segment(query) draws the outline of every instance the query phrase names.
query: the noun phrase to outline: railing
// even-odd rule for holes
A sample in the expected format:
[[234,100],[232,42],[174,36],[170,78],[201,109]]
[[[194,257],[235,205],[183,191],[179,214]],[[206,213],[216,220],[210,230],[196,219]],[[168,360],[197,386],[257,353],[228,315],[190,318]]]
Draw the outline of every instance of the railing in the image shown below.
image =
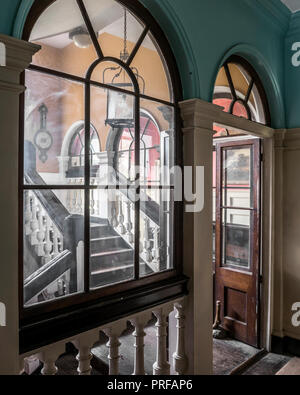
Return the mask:
[[[91,189],[90,209],[91,217],[107,218],[109,223],[127,242],[133,249],[134,245],[134,219],[135,214],[134,199],[130,197],[130,191],[121,189],[113,191],[111,190],[103,192],[103,190]],[[159,218],[159,207],[157,203],[149,201],[144,203],[141,212],[140,241],[140,257],[155,273],[160,271],[161,242]],[[83,214],[84,200],[84,192],[79,190],[69,190],[67,197],[67,209],[72,213]],[[79,178],[68,179],[69,185],[81,187],[83,179]],[[166,248],[165,260],[168,260],[168,248]],[[103,198],[104,193],[107,199],[104,203]],[[96,181],[92,179],[92,185]]]
[[[79,375],[90,375],[92,370],[91,363],[93,345],[99,341],[100,332],[103,332],[108,338],[107,346],[109,350],[108,359],[109,371],[109,375],[119,375],[119,359],[120,361],[119,349],[122,339],[122,334],[127,327],[127,322],[130,322],[135,329],[133,335],[135,339],[134,344],[134,362],[133,375],[145,375],[144,359],[145,361],[144,348],[145,343],[144,340],[146,334],[144,330],[148,322],[155,316],[156,318],[156,344],[151,345],[156,348],[156,358],[153,368],[153,375],[170,375],[171,373],[182,375],[187,371],[188,360],[185,351],[184,333],[185,329],[184,304],[184,298],[180,298],[157,306],[151,309],[146,310],[92,330],[50,345],[20,356],[20,370],[23,371],[25,359],[34,355],[43,363],[42,375],[55,375],[58,371],[56,364],[57,359],[65,352],[65,345],[71,342],[77,348],[78,352],[77,359],[78,363],[78,367],[77,371]],[[168,346],[167,337],[169,316],[175,309],[176,329],[176,348],[173,355],[168,356]]]
[[40,201],[32,191],[25,191],[24,201],[25,207],[25,233],[31,246],[35,248],[37,256],[41,258],[41,264],[45,264],[58,256],[63,250],[63,245],[64,241],[62,232],[50,217],[48,213],[42,205]]

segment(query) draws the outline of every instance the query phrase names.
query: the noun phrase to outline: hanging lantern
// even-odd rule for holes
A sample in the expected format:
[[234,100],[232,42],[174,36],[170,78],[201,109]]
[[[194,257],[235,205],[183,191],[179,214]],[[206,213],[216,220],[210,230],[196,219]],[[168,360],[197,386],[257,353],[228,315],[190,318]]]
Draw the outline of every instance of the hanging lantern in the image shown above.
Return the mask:
[[[133,95],[108,89],[107,100],[107,118],[104,125],[108,124],[113,128],[134,128],[134,102],[135,98]],[[133,92],[134,88],[132,82],[125,82],[128,77],[126,72],[120,65],[115,67],[109,67],[104,70],[103,75],[103,83],[115,87],[116,87]],[[124,7],[124,47],[120,54],[120,60],[125,63],[127,62],[129,55],[127,48],[127,11]],[[145,80],[140,76],[136,67],[133,67],[132,70],[138,82],[141,81],[142,85],[142,94],[145,90]],[[114,75],[110,82],[106,82],[105,76],[108,71],[113,72]]]

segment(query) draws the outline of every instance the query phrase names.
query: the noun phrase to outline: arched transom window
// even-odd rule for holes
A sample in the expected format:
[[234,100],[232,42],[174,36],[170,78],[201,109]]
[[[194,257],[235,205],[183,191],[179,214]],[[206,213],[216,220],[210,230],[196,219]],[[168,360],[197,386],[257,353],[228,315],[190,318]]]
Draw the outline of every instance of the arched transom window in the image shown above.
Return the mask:
[[[223,107],[224,111],[239,117],[245,118],[252,121],[264,124],[269,124],[269,115],[268,106],[265,93],[261,82],[258,75],[249,63],[241,57],[236,56],[232,56],[225,62],[219,71],[215,85],[214,92],[213,103]],[[214,138],[234,135],[238,132],[225,129],[215,126],[215,133]]]

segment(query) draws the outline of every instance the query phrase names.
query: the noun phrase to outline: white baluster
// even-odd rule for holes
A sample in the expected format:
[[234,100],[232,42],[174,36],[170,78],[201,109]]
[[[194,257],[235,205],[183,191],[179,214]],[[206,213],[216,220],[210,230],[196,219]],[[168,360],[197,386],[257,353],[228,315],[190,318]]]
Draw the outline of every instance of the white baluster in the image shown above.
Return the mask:
[[25,220],[25,235],[28,236],[30,235],[32,231],[31,226],[32,211],[31,208],[31,195],[29,191],[25,191],[24,197],[25,209],[24,222]]
[[41,205],[39,203],[38,205],[38,210],[37,215],[39,226],[37,233],[37,237],[38,243],[36,247],[37,256],[42,257],[45,255],[44,244],[45,236],[44,217]]
[[54,258],[59,255],[60,251],[59,250],[59,233],[55,225],[53,227],[53,255],[52,253],[53,258]]
[[[78,190],[77,197],[77,202],[76,211],[78,214],[82,214],[83,212],[82,207],[83,209],[83,203],[82,190]],[[78,182],[79,185],[81,185],[81,179],[79,179]]]
[[118,226],[117,212],[116,203],[114,200],[112,203],[111,209],[112,211],[111,220],[111,226],[115,228],[119,227]]
[[160,228],[157,226],[155,226],[154,230],[153,228],[154,244],[152,252],[153,258],[153,262],[156,266],[157,264],[157,270],[159,270],[160,258]]
[[170,365],[167,359],[167,318],[169,314],[173,309],[173,306],[166,306],[168,307],[158,309],[153,311],[153,312],[157,319],[156,325],[157,331],[157,344],[156,357],[156,361],[153,366],[153,375],[170,375]]
[[108,358],[109,362],[109,375],[119,375],[119,361],[120,357],[119,352],[119,348],[121,344],[119,341],[119,338],[124,330],[126,329],[126,322],[124,321],[125,322],[120,322],[112,325],[111,327],[107,328],[106,327],[103,331],[109,339],[107,346],[109,349],[109,354]]
[[135,347],[134,366],[134,370],[133,375],[145,375],[144,360],[144,338],[146,334],[144,329],[147,324],[151,319],[152,315],[150,312],[145,314],[141,314],[135,317],[130,320],[131,324],[135,327],[135,331],[132,333],[135,338],[135,342],[134,347]]
[[126,233],[126,229],[124,225],[125,217],[124,219],[123,208],[123,202],[121,194],[119,196],[119,214],[118,218],[119,226],[118,226],[120,234],[124,235]]
[[151,247],[151,243],[149,238],[150,222],[148,218],[144,218],[144,231],[143,248],[143,252],[145,261],[149,263],[152,261]]
[[79,336],[79,338],[72,342],[79,352],[76,358],[78,362],[78,368],[77,370],[79,375],[90,375],[92,370],[91,364],[91,360],[93,357],[91,350],[93,346],[99,339],[99,331],[95,331]]
[[133,229],[133,225],[131,217],[132,206],[131,208],[132,203],[128,200],[126,204],[127,204],[127,216],[126,231],[127,239],[130,244],[132,244],[134,240],[134,236],[132,231]]
[[174,304],[176,312],[175,317],[177,321],[176,329],[177,327],[177,333],[176,350],[173,356],[173,360],[174,368],[175,372],[179,375],[183,375],[186,371],[187,367],[187,357],[185,353],[184,334],[185,324],[184,307],[183,302],[178,302]]
[[32,209],[31,228],[31,235],[30,239],[31,241],[31,245],[37,245],[38,243],[37,237],[37,233],[39,225],[37,218],[37,204],[36,199],[37,198],[33,197],[32,202]]
[[52,345],[42,352],[38,354],[38,358],[43,362],[44,366],[41,372],[43,376],[44,375],[54,375],[56,374],[58,370],[55,364],[59,356],[64,353],[65,349],[64,345],[62,344],[58,344],[56,345]]
[[45,252],[44,262],[47,263],[51,260],[51,256],[52,248],[53,244],[51,240],[51,224],[50,219],[47,215],[46,218],[46,229],[45,244],[44,248]]
[[[91,215],[95,215],[96,212],[95,207],[95,192],[92,188],[91,192],[90,207],[90,213]],[[93,184],[93,181],[92,182]]]
[[[72,190],[72,203],[71,212],[75,214],[77,209],[77,190]],[[76,183],[76,181],[73,181],[73,185],[77,184]]]
[[[66,208],[71,212],[72,210],[72,190],[68,189],[70,190],[67,190],[66,204]],[[72,185],[72,179],[68,179],[67,181],[68,185]]]

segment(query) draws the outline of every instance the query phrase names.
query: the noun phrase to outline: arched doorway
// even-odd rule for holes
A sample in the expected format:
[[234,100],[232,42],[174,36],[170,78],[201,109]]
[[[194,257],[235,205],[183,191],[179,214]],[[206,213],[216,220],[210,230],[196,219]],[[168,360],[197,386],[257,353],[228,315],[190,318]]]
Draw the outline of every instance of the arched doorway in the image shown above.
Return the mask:
[[[244,130],[215,124],[214,129],[213,176],[213,196],[214,252],[213,256],[214,286],[214,306],[219,302],[221,326],[231,338],[238,340],[255,347],[260,347],[260,327],[261,235],[261,218],[262,213],[261,196],[261,139],[247,135]],[[269,111],[265,93],[259,77],[251,65],[243,58],[236,56],[231,56],[223,65],[218,74],[215,86],[213,103],[222,107],[224,111],[232,115],[265,125],[269,123]]]

